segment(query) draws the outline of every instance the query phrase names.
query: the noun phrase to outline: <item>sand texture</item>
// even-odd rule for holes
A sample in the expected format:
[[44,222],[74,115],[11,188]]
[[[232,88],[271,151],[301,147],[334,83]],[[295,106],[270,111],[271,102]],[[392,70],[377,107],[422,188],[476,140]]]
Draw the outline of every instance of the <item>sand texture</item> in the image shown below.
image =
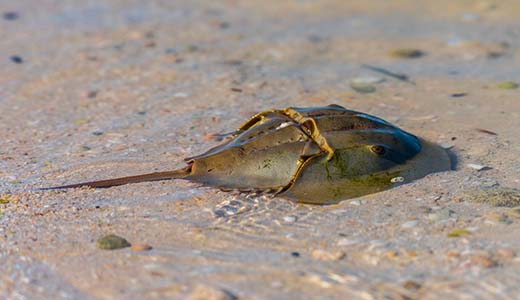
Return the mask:
[[[287,299],[519,299],[520,284],[520,201],[520,77],[520,0],[356,1],[335,0],[248,1],[26,0],[0,2],[0,299]],[[457,170],[432,174],[422,179],[379,193],[327,206],[300,205],[284,199],[231,194],[181,181],[143,183],[97,190],[36,191],[41,187],[184,167],[183,158],[200,153],[216,145],[215,134],[232,131],[254,113],[272,108],[327,105],[333,103],[379,116],[404,129],[447,148],[457,155]],[[133,246],[112,251],[98,238],[112,233],[123,238]],[[393,76],[369,69],[369,65],[409,77]]]

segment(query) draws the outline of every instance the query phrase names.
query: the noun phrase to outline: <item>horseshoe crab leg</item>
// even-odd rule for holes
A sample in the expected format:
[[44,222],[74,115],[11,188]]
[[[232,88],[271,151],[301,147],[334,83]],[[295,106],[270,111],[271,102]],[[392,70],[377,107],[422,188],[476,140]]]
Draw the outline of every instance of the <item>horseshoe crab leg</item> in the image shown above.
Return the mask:
[[[321,133],[313,117],[306,116],[305,112],[298,111],[297,109],[292,108],[288,108],[283,110],[278,110],[274,109],[258,113],[240,127],[236,132],[239,133],[249,129],[260,123],[271,115],[283,116],[288,118],[291,121],[299,125],[303,132],[311,138],[320,148],[322,150],[327,153],[327,160],[330,160],[334,154],[334,150]],[[330,106],[325,108],[334,109],[336,106]]]

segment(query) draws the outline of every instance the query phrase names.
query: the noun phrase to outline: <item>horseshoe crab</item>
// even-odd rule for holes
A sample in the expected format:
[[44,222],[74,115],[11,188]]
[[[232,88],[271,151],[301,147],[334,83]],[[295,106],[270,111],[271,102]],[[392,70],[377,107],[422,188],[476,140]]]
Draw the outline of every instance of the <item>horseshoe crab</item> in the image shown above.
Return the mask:
[[449,156],[444,149],[409,133],[375,116],[347,109],[337,104],[321,107],[292,107],[280,110],[269,110],[256,114],[231,134],[225,142],[202,154],[184,159],[187,164],[183,169],[60,186],[51,189],[86,187],[103,188],[146,181],[182,179],[226,190],[255,193],[267,193],[278,195],[304,203],[327,204],[384,190],[396,185],[422,177],[429,173],[448,170],[451,164]]

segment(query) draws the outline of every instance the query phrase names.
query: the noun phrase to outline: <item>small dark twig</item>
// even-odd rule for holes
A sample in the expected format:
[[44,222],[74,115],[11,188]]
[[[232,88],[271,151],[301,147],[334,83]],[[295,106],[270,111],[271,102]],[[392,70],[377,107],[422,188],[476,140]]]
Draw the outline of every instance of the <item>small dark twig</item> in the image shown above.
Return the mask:
[[413,84],[415,84],[412,80],[411,82],[409,78],[407,75],[399,73],[395,73],[390,71],[383,68],[378,67],[366,64],[362,64],[362,67],[381,74],[406,82]]
[[475,128],[476,131],[487,134],[496,136],[497,134],[498,136],[498,133],[485,129],[479,128]]

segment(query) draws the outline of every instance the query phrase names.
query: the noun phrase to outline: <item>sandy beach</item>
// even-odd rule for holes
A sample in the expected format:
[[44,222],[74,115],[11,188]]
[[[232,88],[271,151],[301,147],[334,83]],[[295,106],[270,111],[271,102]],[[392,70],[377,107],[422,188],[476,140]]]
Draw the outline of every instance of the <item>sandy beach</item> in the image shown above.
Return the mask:
[[[32,0],[0,2],[0,299],[196,299],[219,300],[242,299],[518,299],[520,291],[520,87],[520,1],[512,0],[419,1],[411,0],[380,1],[302,0],[280,1],[168,1],[100,0],[84,1]],[[147,182],[104,189],[38,190],[43,187],[181,168],[185,157],[201,153],[218,144],[214,134],[230,132],[256,112],[293,106],[320,106],[334,103],[381,117],[406,130],[450,150],[457,158],[455,170],[437,173],[386,191],[325,206],[298,204],[279,197],[236,195],[182,181]],[[110,233],[124,238],[133,246],[115,250],[100,249],[98,239]]]

